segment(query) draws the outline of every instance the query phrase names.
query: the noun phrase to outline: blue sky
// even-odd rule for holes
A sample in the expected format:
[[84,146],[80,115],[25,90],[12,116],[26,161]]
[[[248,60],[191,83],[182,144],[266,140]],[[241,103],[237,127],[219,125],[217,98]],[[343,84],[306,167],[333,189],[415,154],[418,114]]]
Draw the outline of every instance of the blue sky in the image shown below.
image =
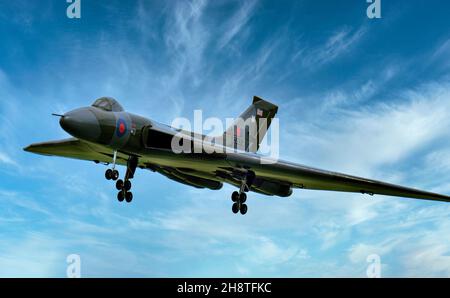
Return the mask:
[[202,109],[205,117],[235,117],[248,106],[255,94],[279,104],[281,158],[308,165],[450,194],[450,5],[442,1],[382,1],[382,19],[371,20],[366,17],[366,1],[81,1],[82,19],[67,19],[65,0],[43,1],[4,1],[0,3],[0,192],[0,276],[66,276],[66,255],[75,253],[81,256],[81,275],[87,277],[240,277],[365,276],[368,254],[377,253],[382,259],[382,276],[450,276],[450,204],[379,196],[370,198],[356,194],[296,190],[289,199],[250,195],[248,215],[239,217],[231,213],[230,185],[219,191],[196,190],[175,183],[155,173],[139,171],[133,183],[134,200],[132,204],[117,203],[115,187],[103,177],[106,167],[83,161],[39,156],[23,152],[22,148],[30,143],[68,137],[51,113],[59,113],[90,104],[100,96],[116,97],[127,110],[168,124],[177,116],[192,118],[194,109]]

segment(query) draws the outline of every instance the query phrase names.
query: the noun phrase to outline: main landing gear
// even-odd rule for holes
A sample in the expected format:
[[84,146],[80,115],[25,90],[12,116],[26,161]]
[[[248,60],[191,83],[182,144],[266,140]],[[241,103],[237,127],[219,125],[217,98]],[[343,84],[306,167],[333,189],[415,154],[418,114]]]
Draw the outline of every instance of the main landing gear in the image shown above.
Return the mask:
[[116,189],[120,191],[117,193],[117,198],[119,202],[125,201],[129,203],[132,201],[133,197],[131,190],[132,185],[130,181],[133,177],[138,164],[138,158],[135,156],[129,156],[127,163],[127,169],[124,180],[119,179],[119,174],[117,170],[115,170],[116,159],[117,155],[117,151],[114,151],[113,160],[113,168],[106,170],[105,175],[106,179],[116,181]]
[[243,215],[247,214],[248,208],[249,207],[245,203],[247,199],[247,195],[246,192],[248,192],[253,181],[255,176],[254,173],[250,171],[246,173],[241,182],[241,186],[239,192],[235,190],[232,194],[231,198],[234,203],[233,202],[232,208],[232,212],[236,214],[239,212]]
[[131,190],[132,185],[130,181],[134,176],[135,171],[138,164],[138,158],[135,156],[131,156],[128,158],[127,165],[127,169],[126,174],[124,180],[121,179],[117,180],[116,185],[116,189],[120,191],[118,192],[117,196],[117,198],[121,203],[124,199],[128,204],[132,201],[133,197]]
[[128,203],[132,201],[133,196],[132,192],[128,191],[131,189],[131,182],[128,180],[125,181],[125,182],[121,179],[119,179],[116,183],[116,189],[119,190],[117,197],[119,201],[120,202],[121,202],[125,199]]

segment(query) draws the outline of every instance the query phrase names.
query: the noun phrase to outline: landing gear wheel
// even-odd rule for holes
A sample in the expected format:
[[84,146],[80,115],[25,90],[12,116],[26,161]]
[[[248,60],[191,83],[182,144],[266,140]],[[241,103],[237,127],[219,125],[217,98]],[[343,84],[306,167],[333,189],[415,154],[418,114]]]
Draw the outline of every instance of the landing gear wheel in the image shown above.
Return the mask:
[[123,186],[126,191],[129,191],[131,188],[131,182],[128,180],[125,181]]
[[112,170],[111,178],[114,182],[115,181],[119,178],[119,172],[116,170]]
[[116,188],[117,190],[121,190],[123,189],[124,183],[122,179],[118,179],[120,180],[117,180],[116,184]]
[[132,187],[132,183],[128,180],[134,178],[135,171],[138,165],[138,158],[135,156],[129,156],[127,163],[127,170],[125,174],[123,179],[119,179],[119,172],[115,168],[116,165],[117,151],[114,151],[112,168],[106,170],[105,175],[106,179],[115,181],[115,186],[118,191],[117,196],[118,201],[123,202],[125,199],[129,204],[133,198],[133,194],[129,191]]
[[241,204],[240,208],[240,212],[243,216],[244,215],[247,213],[248,209],[247,205],[245,204]]
[[236,191],[233,192],[231,197],[233,202],[237,202],[239,199],[239,193]]
[[121,202],[124,200],[124,195],[123,191],[119,191],[117,195],[118,201]]
[[235,215],[236,214],[239,212],[239,205],[238,203],[234,203],[232,206],[232,211]]
[[105,177],[107,180],[111,180],[112,179],[113,171],[111,169],[107,169],[105,173]]
[[239,195],[239,200],[241,203],[245,203],[247,198],[246,192],[245,194],[244,192]]
[[132,201],[133,197],[133,196],[132,192],[126,192],[125,197],[127,203],[130,203]]

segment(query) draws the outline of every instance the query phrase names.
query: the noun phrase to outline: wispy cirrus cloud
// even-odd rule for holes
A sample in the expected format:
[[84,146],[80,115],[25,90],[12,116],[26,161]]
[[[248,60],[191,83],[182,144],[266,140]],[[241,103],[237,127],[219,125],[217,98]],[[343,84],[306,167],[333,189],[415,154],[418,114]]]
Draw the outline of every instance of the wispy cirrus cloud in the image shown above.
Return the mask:
[[12,165],[14,166],[18,164],[9,156],[5,153],[0,152],[0,163],[3,163],[7,165]]
[[191,76],[191,83],[195,85],[202,78],[198,76],[199,69],[203,67],[203,53],[208,43],[210,34],[202,22],[202,16],[207,3],[205,0],[198,0],[190,2],[177,2],[173,11],[173,18],[169,18],[166,23],[167,29],[165,36],[165,41],[167,45],[167,49],[172,52],[173,64],[172,62],[174,82],[188,76]]
[[[409,211],[407,220],[399,222],[397,218],[391,216],[384,219],[383,224],[386,226],[382,229],[393,229],[394,234],[380,239],[380,235],[373,235],[364,242],[357,243],[351,246],[348,251],[348,257],[351,262],[357,264],[361,264],[369,254],[377,254],[381,257],[382,267],[382,276],[386,277],[393,276],[421,277],[428,276],[450,276],[448,251],[450,251],[450,243],[446,239],[442,239],[441,235],[449,232],[449,224],[441,220],[449,215],[450,209],[443,205],[439,206],[426,206]],[[433,232],[426,228],[423,226],[431,226]]]
[[437,48],[431,56],[430,60],[434,62],[437,62],[442,63],[444,67],[446,67],[450,66],[449,58],[450,56],[450,39],[447,39],[439,46]]
[[254,11],[257,5],[257,1],[253,0],[248,1],[244,1],[239,8],[234,14],[227,22],[224,27],[224,33],[220,39],[219,38],[218,45],[219,49],[221,49],[228,45],[243,29],[248,23],[251,18]]
[[327,38],[323,44],[310,47],[304,47],[299,50],[293,56],[294,61],[300,59],[302,65],[308,69],[315,69],[334,60],[348,52],[362,40],[368,30],[364,25],[356,29],[346,26],[337,30]]
[[[363,174],[371,174],[370,170],[377,166],[398,161],[412,153],[417,149],[432,141],[446,136],[450,123],[447,116],[450,112],[449,100],[450,96],[448,83],[444,82],[440,84],[425,84],[418,90],[406,90],[398,94],[398,99],[393,99],[388,102],[381,102],[369,103],[356,109],[352,107],[330,105],[324,109],[314,111],[314,117],[310,118],[313,122],[302,125],[294,125],[286,132],[288,136],[299,134],[306,140],[310,140],[311,148],[298,148],[304,152],[317,152],[319,157],[312,162],[321,165],[333,165],[345,170]],[[333,148],[333,156],[320,151],[320,148]],[[300,154],[289,152],[290,157]],[[343,161],[339,165],[334,163],[339,160]],[[330,156],[334,161],[322,157]],[[332,129],[326,123],[334,124]],[[365,169],[357,167],[364,164]],[[351,98],[351,96],[342,95],[346,98]],[[330,113],[330,108],[335,111]],[[317,123],[314,119],[321,120]]]

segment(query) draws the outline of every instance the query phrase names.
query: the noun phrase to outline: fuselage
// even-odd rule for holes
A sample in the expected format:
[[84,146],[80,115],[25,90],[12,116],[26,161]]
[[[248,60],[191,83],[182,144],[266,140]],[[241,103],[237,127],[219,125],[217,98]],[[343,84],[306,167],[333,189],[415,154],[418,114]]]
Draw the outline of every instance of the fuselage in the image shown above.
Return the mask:
[[[242,154],[257,155],[230,147],[225,146],[226,142],[221,136],[212,142],[207,139],[204,135],[178,129],[149,119],[135,114],[123,111],[106,111],[98,107],[90,106],[88,107],[78,108],[63,115],[60,120],[60,124],[63,129],[71,135],[79,139],[131,154],[160,155],[171,155],[175,158],[182,153],[189,153],[183,154],[183,159],[192,159],[198,162],[198,157],[193,154],[207,155],[211,158],[219,157],[226,153],[237,153]],[[178,152],[174,147],[174,142],[185,149],[183,152]],[[186,141],[188,146],[182,146]]]
[[[204,136],[174,128],[135,114],[123,111],[108,111],[92,106],[72,110],[63,115],[60,120],[60,124],[63,129],[75,138],[104,147],[112,151],[116,150],[124,154],[138,156],[162,165],[171,166],[175,163],[187,167],[197,163],[201,160],[203,166],[207,171],[209,160],[213,168],[217,161],[225,159],[225,153],[234,150],[220,144],[204,141]],[[179,142],[189,142],[190,152],[176,152],[173,148],[172,143],[176,135],[183,135],[182,139],[175,139]],[[151,169],[151,161],[147,165]],[[227,166],[226,161],[223,166]]]

